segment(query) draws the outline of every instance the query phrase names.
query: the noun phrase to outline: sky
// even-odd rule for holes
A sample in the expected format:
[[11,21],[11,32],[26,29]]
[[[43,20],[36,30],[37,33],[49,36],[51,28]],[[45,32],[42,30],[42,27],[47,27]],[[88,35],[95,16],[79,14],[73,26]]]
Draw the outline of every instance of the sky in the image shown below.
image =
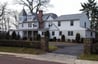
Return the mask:
[[[46,8],[48,9],[44,11],[46,12],[44,13],[54,13],[58,15],[58,16],[68,14],[72,14],[81,13],[80,9],[82,8],[81,5],[81,3],[86,2],[88,1],[86,0],[50,0],[50,5],[53,5]],[[16,0],[3,0],[4,1],[0,0],[1,1],[3,2],[6,1],[9,3],[8,6],[10,8],[20,11],[22,8],[18,5],[12,4],[14,3],[12,2]],[[97,1],[98,3],[98,0],[96,0]]]

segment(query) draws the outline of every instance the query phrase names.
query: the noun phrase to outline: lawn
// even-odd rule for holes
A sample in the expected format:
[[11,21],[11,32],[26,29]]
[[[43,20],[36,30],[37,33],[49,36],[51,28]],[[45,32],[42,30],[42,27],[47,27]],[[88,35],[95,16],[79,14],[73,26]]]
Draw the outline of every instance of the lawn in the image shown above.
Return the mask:
[[[40,49],[31,48],[19,47],[10,47],[0,46],[0,51],[3,52],[8,52],[15,53],[19,53],[32,54],[42,54],[46,53],[46,52]],[[55,46],[49,46],[49,51],[51,52],[57,49],[57,47]]]
[[98,61],[98,54],[97,54],[85,55],[83,54],[78,58],[84,60],[89,60]]

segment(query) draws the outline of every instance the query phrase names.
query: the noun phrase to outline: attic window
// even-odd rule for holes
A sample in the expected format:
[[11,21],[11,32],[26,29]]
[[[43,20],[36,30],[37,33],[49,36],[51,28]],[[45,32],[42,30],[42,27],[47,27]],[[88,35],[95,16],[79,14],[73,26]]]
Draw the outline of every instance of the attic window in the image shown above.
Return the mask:
[[85,21],[84,26],[86,29],[86,23]]
[[70,22],[70,26],[73,26],[74,25],[74,21],[72,19]]
[[61,22],[59,20],[58,22],[58,26],[61,26]]

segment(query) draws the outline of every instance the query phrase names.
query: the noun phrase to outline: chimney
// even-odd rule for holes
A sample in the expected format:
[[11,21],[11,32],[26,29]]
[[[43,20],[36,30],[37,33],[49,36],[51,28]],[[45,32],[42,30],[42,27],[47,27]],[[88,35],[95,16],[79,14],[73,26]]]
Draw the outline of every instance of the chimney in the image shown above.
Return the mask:
[[38,15],[39,25],[39,29],[43,29],[44,28],[44,24],[43,20],[42,16],[43,18],[43,11],[41,10],[40,9]]

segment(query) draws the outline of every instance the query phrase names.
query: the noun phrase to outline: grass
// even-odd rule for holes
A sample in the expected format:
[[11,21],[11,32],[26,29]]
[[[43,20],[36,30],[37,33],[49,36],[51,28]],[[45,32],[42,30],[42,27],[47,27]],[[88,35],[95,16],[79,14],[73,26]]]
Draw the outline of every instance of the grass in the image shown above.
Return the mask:
[[[3,52],[8,52],[15,53],[19,53],[32,54],[44,54],[46,52],[40,49],[31,48],[19,47],[10,47],[0,46],[0,51]],[[49,50],[50,52],[54,51],[58,49],[56,46],[49,46]]]
[[49,46],[49,51],[51,52],[57,50],[59,48],[56,46]]
[[94,54],[88,55],[82,54],[79,58],[79,59],[86,60],[98,61],[98,54]]
[[8,47],[0,46],[0,51],[2,52],[6,52],[19,53],[32,54],[42,54],[46,52],[42,51],[44,50],[31,48],[19,47]]

